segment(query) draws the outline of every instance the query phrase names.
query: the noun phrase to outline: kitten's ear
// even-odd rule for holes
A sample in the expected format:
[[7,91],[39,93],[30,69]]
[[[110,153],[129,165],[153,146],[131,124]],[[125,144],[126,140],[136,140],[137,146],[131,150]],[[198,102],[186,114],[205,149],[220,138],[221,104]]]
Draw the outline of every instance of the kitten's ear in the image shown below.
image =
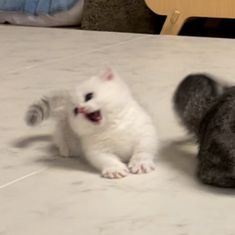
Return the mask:
[[108,69],[107,67],[103,73],[102,73],[100,77],[101,77],[102,80],[109,81],[113,80],[115,77],[115,73],[112,68],[108,67]]

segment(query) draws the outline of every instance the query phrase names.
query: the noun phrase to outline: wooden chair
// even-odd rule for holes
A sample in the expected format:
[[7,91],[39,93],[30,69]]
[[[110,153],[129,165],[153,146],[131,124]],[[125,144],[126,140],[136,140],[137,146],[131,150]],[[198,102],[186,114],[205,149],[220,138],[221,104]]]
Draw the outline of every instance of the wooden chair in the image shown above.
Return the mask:
[[145,0],[148,7],[154,12],[161,15],[168,15],[161,31],[161,34],[169,34],[174,35],[178,34],[183,25],[187,18],[192,17],[200,17],[223,18],[235,18],[235,0]]

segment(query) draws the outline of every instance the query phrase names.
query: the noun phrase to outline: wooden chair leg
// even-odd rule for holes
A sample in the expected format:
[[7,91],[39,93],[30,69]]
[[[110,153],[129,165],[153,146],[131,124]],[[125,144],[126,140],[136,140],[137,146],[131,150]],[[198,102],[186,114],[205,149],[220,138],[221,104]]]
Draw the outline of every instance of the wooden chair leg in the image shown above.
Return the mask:
[[177,35],[181,29],[186,19],[179,11],[175,10],[172,14],[168,15],[166,19],[160,34]]

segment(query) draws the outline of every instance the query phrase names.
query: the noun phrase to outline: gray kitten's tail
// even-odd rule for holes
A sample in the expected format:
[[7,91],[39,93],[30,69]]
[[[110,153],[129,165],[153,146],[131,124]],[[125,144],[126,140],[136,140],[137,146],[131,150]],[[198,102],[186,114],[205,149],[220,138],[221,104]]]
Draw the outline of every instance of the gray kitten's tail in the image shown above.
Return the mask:
[[53,94],[53,95],[46,96],[37,101],[30,105],[26,113],[25,118],[26,123],[30,126],[35,126],[39,124],[45,120],[51,117],[55,117],[63,113],[64,108],[69,96],[67,91],[61,91],[63,92],[58,92]]
[[181,82],[176,90],[173,98],[174,106],[176,112],[180,119],[182,123],[187,129],[190,133],[198,137],[199,127],[201,121],[203,117],[208,110],[213,104],[218,97],[224,93],[225,87],[210,77],[204,74],[191,74],[184,78],[182,82]]

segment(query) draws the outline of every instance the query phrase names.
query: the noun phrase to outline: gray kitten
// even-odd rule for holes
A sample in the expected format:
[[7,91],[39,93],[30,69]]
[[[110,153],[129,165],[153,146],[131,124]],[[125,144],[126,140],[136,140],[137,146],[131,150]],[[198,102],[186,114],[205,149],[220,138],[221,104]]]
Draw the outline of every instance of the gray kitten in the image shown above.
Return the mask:
[[199,159],[197,174],[200,180],[205,183],[221,187],[235,187],[235,107],[235,87],[228,88],[219,83],[206,75],[200,74],[194,74],[186,77],[179,85],[174,96],[174,104],[176,112],[184,125],[186,126],[187,130],[195,135],[199,144],[198,161]]
[[224,90],[224,86],[223,86],[208,76],[204,74],[191,74],[184,78],[182,82],[179,85],[175,92],[173,100],[174,100],[174,107],[176,112],[182,123],[186,128],[189,132],[189,133],[194,135],[198,138],[199,127],[202,119],[205,114],[208,110],[214,103],[217,97],[221,95]]

